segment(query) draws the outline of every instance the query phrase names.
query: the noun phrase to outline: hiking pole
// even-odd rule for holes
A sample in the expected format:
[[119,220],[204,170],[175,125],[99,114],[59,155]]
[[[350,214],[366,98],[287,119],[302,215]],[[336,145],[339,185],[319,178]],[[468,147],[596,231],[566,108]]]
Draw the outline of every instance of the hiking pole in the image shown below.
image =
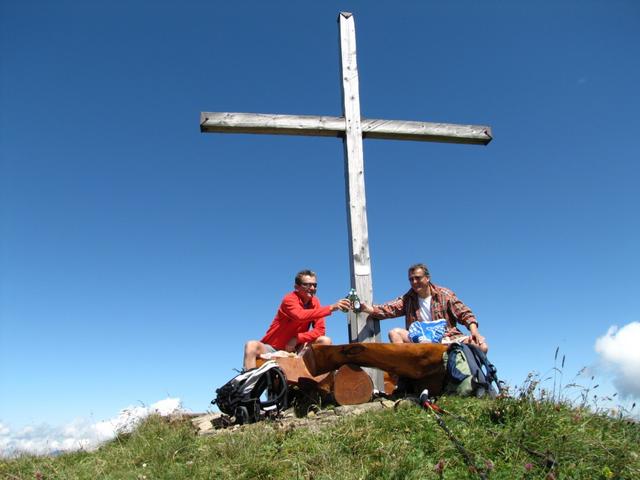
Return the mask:
[[486,474],[478,469],[474,461],[472,453],[468,451],[449,429],[442,418],[442,414],[446,413],[444,410],[429,400],[428,390],[424,389],[420,395],[419,400],[420,404],[424,409],[433,413],[439,426],[444,430],[448,437],[462,456],[468,466],[471,470],[479,475],[481,479],[486,480],[487,478]]

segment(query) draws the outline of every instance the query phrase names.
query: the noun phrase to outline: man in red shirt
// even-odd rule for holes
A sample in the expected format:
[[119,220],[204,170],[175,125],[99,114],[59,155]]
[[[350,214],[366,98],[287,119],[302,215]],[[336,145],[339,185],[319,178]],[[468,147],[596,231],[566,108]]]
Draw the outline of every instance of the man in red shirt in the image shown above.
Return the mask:
[[294,290],[285,296],[266,334],[260,341],[250,340],[245,344],[244,355],[244,369],[247,370],[256,367],[256,359],[262,354],[283,350],[290,352],[296,352],[307,343],[331,344],[331,340],[326,334],[325,318],[337,310],[348,311],[351,307],[350,301],[346,299],[341,299],[328,306],[321,306],[319,300],[315,295],[317,290],[317,277],[314,271],[304,270],[296,274]]

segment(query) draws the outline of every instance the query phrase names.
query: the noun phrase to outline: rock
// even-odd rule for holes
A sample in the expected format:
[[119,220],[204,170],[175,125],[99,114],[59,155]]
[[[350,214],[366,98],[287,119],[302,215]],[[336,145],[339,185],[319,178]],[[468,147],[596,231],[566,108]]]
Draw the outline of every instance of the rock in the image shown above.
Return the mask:
[[[299,418],[295,417],[293,409],[288,409],[282,412],[278,419],[259,422],[264,426],[276,429],[285,429],[306,428],[317,430],[345,416],[362,414],[370,411],[395,408],[396,402],[389,400],[376,400],[365,404],[342,406],[311,411],[306,417]],[[214,435],[224,432],[237,431],[257,424],[245,425],[230,425],[230,417],[219,413],[208,413],[192,419],[192,423],[198,431],[198,435]],[[416,403],[403,401],[402,404],[413,405]]]

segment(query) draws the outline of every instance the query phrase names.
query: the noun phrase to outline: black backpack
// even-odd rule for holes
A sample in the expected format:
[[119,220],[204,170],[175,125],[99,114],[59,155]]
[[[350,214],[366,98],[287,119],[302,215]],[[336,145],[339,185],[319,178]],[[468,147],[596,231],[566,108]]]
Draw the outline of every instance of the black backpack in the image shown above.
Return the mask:
[[275,361],[267,361],[261,367],[243,372],[233,378],[224,385],[216,390],[216,397],[211,403],[217,405],[221,412],[235,418],[234,423],[239,424],[253,423],[268,417],[274,417],[282,410],[287,409],[287,384],[285,374]]
[[453,343],[445,355],[446,376],[445,385],[445,393],[466,396],[484,397],[486,395],[494,399],[501,389],[496,367],[489,361],[484,352],[474,345],[459,343]]

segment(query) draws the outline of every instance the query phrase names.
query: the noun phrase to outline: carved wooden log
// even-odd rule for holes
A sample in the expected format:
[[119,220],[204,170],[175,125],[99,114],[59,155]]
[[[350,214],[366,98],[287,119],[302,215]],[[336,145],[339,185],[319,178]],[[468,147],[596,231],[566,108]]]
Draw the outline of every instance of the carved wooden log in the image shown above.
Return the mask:
[[311,345],[304,355],[303,359],[307,369],[312,375],[319,375],[329,372],[349,363],[361,366],[377,368],[402,377],[418,380],[434,374],[438,375],[443,371],[442,356],[449,346],[441,344],[391,344],[369,343],[352,343],[345,345]]
[[384,386],[384,393],[387,395],[392,395],[397,385],[399,380],[398,376],[385,371],[383,374]]
[[[325,393],[332,392],[333,376],[329,373],[325,373],[318,375],[313,375],[308,371],[301,357],[278,357],[273,359],[284,372],[288,385],[314,386]],[[259,367],[267,361],[259,357],[255,364]]]
[[356,365],[351,364],[347,364],[342,366],[335,372],[333,390],[335,402],[341,405],[352,405],[366,403],[371,400],[373,393],[373,383],[369,375],[363,369]]

